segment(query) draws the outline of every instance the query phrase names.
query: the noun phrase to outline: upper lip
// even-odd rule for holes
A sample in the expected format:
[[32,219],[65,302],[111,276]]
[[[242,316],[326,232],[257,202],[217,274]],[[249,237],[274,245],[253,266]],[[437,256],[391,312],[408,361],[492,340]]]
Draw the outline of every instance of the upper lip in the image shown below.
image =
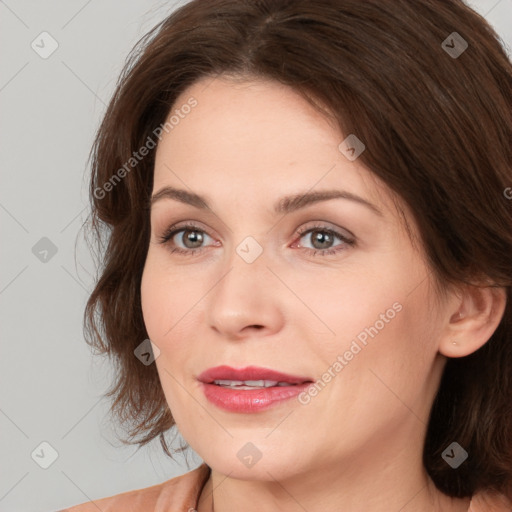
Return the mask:
[[293,384],[299,384],[313,381],[308,377],[304,377],[287,374],[266,368],[253,366],[237,369],[224,365],[210,368],[203,372],[198,376],[198,380],[205,383],[211,383],[216,380],[235,380],[239,381],[260,380],[265,380],[281,382],[285,382]]

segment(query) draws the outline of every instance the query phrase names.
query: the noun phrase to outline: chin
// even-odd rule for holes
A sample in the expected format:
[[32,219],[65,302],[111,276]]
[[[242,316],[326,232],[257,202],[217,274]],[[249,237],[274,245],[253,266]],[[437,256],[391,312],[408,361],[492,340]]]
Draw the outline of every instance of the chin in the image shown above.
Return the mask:
[[[220,453],[212,452],[204,455],[203,459],[214,471],[240,480],[271,481],[275,479],[281,480],[291,477],[301,470],[293,459],[278,451],[261,449],[258,454],[257,448],[249,441],[243,442],[233,442],[228,448],[225,444],[221,445],[223,449]],[[296,447],[292,449],[296,453]]]

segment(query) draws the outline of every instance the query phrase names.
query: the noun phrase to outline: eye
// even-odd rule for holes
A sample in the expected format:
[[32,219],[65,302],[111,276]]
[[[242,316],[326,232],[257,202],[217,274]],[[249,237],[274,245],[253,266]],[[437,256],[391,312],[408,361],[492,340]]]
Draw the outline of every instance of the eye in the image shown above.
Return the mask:
[[[313,245],[313,249],[307,248],[304,249],[311,255],[316,256],[317,254],[324,255],[332,255],[355,245],[355,239],[324,225],[317,225],[307,228],[301,228],[297,231],[301,239],[309,237]],[[341,240],[341,244],[333,247],[332,244],[336,238]]]
[[[170,253],[175,253],[187,255],[192,255],[203,250],[202,244],[205,240],[205,237],[211,238],[206,232],[195,225],[190,223],[177,227],[177,225],[171,225],[159,239],[159,243],[171,245]],[[176,246],[176,242],[172,239],[180,240],[184,247],[183,248]],[[176,236],[180,233],[182,233],[180,236]]]
[[[303,248],[309,255],[316,256],[317,254],[324,255],[332,255],[355,245],[355,239],[349,235],[345,235],[332,228],[325,225],[320,224],[306,228],[301,228],[296,231],[301,239],[309,237],[312,240],[313,248]],[[202,245],[210,236],[196,225],[191,223],[180,226],[176,225],[170,226],[159,239],[159,243],[165,244],[171,246],[170,252],[190,256],[206,249]],[[332,246],[336,238],[342,242],[332,248]],[[182,248],[176,242],[181,240]],[[298,247],[296,243],[290,247]],[[313,238],[310,234],[314,234]]]

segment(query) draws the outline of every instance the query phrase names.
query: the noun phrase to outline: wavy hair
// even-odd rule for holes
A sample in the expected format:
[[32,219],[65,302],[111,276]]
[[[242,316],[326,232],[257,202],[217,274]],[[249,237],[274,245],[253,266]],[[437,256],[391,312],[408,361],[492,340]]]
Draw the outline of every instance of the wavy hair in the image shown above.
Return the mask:
[[[134,156],[166,121],[178,95],[200,78],[226,74],[275,80],[290,87],[336,122],[343,134],[355,133],[367,145],[359,160],[409,206],[418,225],[426,258],[437,280],[444,285],[485,281],[491,286],[506,287],[507,306],[499,326],[483,348],[464,358],[448,359],[432,409],[424,449],[424,466],[439,490],[453,497],[467,497],[482,489],[504,493],[512,500],[512,153],[512,65],[501,40],[485,19],[459,0],[193,0],[174,11],[137,43],[127,60],[92,147],[90,193],[92,211],[88,228],[99,249],[99,267],[95,286],[85,307],[84,326],[87,343],[115,362],[115,381],[106,396],[113,397],[111,411],[127,429],[129,443],[142,446],[158,436],[165,452],[171,457],[164,434],[175,424],[160,384],[156,366],[141,364],[133,352],[147,336],[142,313],[140,287],[149,242],[150,226],[148,205],[153,182],[154,150],[141,159]],[[470,458],[455,471],[440,456],[454,439],[467,450]]]

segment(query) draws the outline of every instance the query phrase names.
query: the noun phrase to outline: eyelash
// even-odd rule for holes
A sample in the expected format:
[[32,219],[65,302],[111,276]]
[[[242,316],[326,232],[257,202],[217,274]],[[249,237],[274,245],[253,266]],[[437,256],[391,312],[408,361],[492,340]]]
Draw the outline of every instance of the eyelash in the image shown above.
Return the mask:
[[[346,250],[347,246],[351,247],[355,245],[356,241],[345,236],[333,229],[321,224],[306,228],[299,228],[296,234],[300,239],[311,232],[319,231],[338,238],[344,243],[334,248],[320,250],[318,249],[303,248],[309,255],[314,256],[318,254],[323,256],[334,255],[341,251]],[[178,227],[176,224],[169,227],[158,239],[160,244],[168,244],[175,235],[180,232],[189,230],[199,232],[211,236],[203,230],[191,223],[187,223]],[[205,249],[205,247],[193,249],[182,249],[178,247],[173,247],[170,252],[180,254],[186,256],[191,256]]]

